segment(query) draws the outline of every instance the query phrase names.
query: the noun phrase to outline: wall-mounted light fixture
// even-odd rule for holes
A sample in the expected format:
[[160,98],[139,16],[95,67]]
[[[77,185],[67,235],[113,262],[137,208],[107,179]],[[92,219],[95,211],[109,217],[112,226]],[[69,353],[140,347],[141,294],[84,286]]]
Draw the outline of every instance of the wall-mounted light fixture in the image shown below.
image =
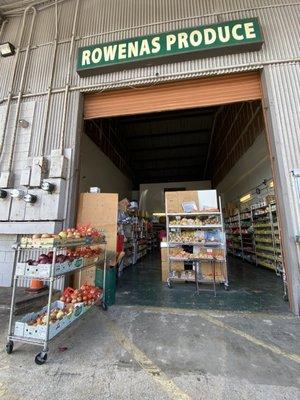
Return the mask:
[[29,127],[29,122],[23,119],[20,119],[19,121],[19,125],[23,128],[25,129]]
[[26,194],[24,197],[24,201],[27,203],[34,204],[37,200],[37,196],[32,194]]
[[55,185],[52,183],[45,181],[44,181],[41,186],[41,188],[44,192],[45,191],[49,193],[52,193],[55,189]]
[[6,198],[8,194],[6,190],[2,189],[0,189],[0,199],[2,199]]
[[0,44],[0,55],[3,57],[7,57],[11,56],[15,54],[15,47],[9,42],[4,43]]
[[20,199],[24,197],[24,191],[23,191],[19,189],[12,189],[10,193],[11,197],[16,199]]
[[244,196],[240,198],[240,202],[243,203],[249,201],[251,198],[251,194],[249,193]]

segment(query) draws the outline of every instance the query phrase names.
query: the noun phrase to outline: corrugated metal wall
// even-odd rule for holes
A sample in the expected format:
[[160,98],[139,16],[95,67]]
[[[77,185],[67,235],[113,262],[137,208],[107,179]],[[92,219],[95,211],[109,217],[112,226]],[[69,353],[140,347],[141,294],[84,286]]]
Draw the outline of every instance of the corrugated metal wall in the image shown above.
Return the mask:
[[211,166],[213,173],[213,188],[217,186],[254,142],[257,137],[265,130],[264,119],[261,101],[255,101],[253,102],[247,102],[232,104],[222,109],[216,118],[210,157],[211,161]]
[[277,191],[279,203],[279,210],[282,224],[283,236],[282,234],[284,254],[288,276],[290,295],[294,304],[294,311],[299,314],[300,306],[300,248],[295,241],[295,235],[300,233],[300,195],[296,188],[296,179],[293,175],[292,171],[300,167],[300,99],[299,95],[300,91],[300,64],[288,64],[286,65],[271,65],[266,67],[263,72],[263,83],[266,95],[265,102],[266,115],[271,134],[269,139],[269,143],[273,157],[272,162],[277,185],[281,189]]
[[[125,85],[130,83],[142,83],[153,79],[158,80],[175,79],[181,74],[187,77],[238,70],[240,71],[260,67],[265,63],[299,59],[299,46],[300,26],[299,22],[300,2],[290,1],[288,6],[284,0],[254,1],[226,1],[219,0],[211,1],[189,0],[183,3],[179,0],[158,0],[149,2],[145,0],[80,0],[76,32],[75,48],[72,59],[72,67],[71,86],[92,87]],[[153,67],[137,68],[133,70],[102,74],[92,77],[80,78],[75,71],[76,50],[81,46],[139,35],[147,34],[190,26],[258,15],[263,29],[265,44],[262,51],[237,54],[162,65]],[[50,71],[49,63],[53,55],[53,45],[55,26],[55,15],[54,6],[43,10],[39,11],[36,19],[26,83],[24,93],[31,94],[44,92],[48,89]],[[67,65],[76,0],[67,0],[58,5],[59,22],[58,20],[59,41],[53,88],[62,89],[66,83]],[[21,22],[21,17],[10,18],[3,34],[3,41],[9,40],[16,44]],[[7,72],[0,75],[0,99],[7,97]],[[31,16],[28,15],[22,42],[22,47],[27,43]],[[1,59],[1,71],[8,72],[13,59]],[[22,53],[13,92],[17,92],[22,61]],[[228,11],[237,9],[245,11]]]
[[[176,79],[246,71],[253,69],[264,69],[264,77],[267,84],[267,92],[270,96],[270,114],[275,136],[274,148],[280,156],[278,160],[280,180],[283,190],[282,201],[290,211],[291,223],[289,227],[287,248],[291,259],[299,268],[300,262],[300,254],[293,240],[295,233],[299,231],[300,207],[290,170],[295,167],[300,167],[299,130],[299,96],[300,26],[299,22],[300,2],[295,0],[187,0],[88,0],[80,0],[78,16],[75,26],[75,44],[71,59],[70,93],[68,97],[68,108],[65,146],[78,149],[78,125],[81,119],[79,113],[81,109],[80,92],[85,91],[140,85],[150,82],[154,83]],[[80,46],[197,25],[248,17],[257,16],[262,26],[265,43],[261,51],[174,63],[98,75],[93,77],[79,78],[75,70],[76,51]],[[36,102],[29,156],[42,154],[42,148],[47,156],[58,145],[62,127],[62,118],[64,99],[68,73],[68,61],[76,0],[66,0],[58,4],[58,46],[49,109],[49,126],[45,133],[45,126],[47,103],[47,92],[50,81],[51,64],[54,52],[55,18],[55,7],[38,8],[30,51],[24,89],[26,100]],[[0,102],[4,107],[10,90],[9,84],[14,58],[0,58]],[[2,34],[1,41],[9,41],[16,44],[20,33],[22,17],[19,15],[14,17],[10,16]],[[13,95],[17,94],[25,55],[24,48],[28,40],[31,14],[27,15],[26,21],[13,89]],[[75,172],[76,164],[74,160],[71,167],[71,173]],[[71,159],[77,160],[76,150]],[[5,8],[0,11],[5,14]]]

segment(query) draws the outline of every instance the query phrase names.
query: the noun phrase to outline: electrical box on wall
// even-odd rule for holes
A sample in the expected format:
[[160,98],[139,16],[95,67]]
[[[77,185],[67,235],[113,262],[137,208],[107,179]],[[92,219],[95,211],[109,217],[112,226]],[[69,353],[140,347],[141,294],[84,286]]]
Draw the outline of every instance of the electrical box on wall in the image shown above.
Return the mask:
[[51,155],[50,167],[49,176],[51,178],[61,178],[65,179],[67,178],[68,166],[68,159],[63,155],[62,155],[60,150],[52,150]]
[[8,193],[7,193],[6,197],[0,199],[0,221],[8,221],[10,212],[11,204],[12,199]]
[[22,186],[29,186],[30,184],[31,173],[31,169],[32,168],[28,167],[24,169],[23,169],[21,173],[20,184]]
[[9,171],[5,172],[1,172],[0,175],[0,188],[8,188],[12,187],[12,176],[11,172],[7,172]]
[[42,191],[39,189],[32,189],[28,190],[27,195],[32,195],[33,199],[33,203],[27,202],[27,204],[24,200],[25,206],[25,220],[30,221],[40,220],[41,218],[41,197]]
[[30,186],[33,187],[40,187],[43,176],[45,174],[46,168],[46,159],[43,157],[34,157],[32,164],[32,167],[30,181]]
[[26,204],[23,198],[12,198],[11,209],[10,216],[10,220],[13,221],[23,221],[25,218],[25,212]]
[[66,180],[58,178],[55,179],[51,178],[46,180],[46,181],[54,186],[54,190],[52,192],[42,191],[41,196],[41,203],[40,220],[63,220],[64,218],[65,203],[66,189]]

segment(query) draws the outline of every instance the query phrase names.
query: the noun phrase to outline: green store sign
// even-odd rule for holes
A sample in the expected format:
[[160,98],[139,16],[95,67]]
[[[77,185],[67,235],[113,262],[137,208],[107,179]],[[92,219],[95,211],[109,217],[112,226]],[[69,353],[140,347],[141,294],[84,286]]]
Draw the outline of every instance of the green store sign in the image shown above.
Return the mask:
[[82,47],[78,49],[77,71],[80,76],[96,75],[102,72],[113,71],[141,66],[147,66],[162,63],[181,61],[189,59],[215,56],[236,53],[260,50],[263,43],[263,37],[257,17],[247,19],[237,20],[179,30],[160,33],[155,35],[138,37],[107,43],[103,43],[91,46]]

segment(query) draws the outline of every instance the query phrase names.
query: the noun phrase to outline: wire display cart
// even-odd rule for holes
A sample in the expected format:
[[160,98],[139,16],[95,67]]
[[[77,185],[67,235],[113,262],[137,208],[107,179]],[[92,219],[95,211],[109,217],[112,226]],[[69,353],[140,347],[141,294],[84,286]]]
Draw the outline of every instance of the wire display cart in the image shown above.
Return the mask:
[[[6,345],[6,351],[9,355],[13,352],[14,342],[18,342],[41,346],[42,350],[35,356],[35,363],[41,365],[46,362],[49,349],[47,344],[79,318],[95,306],[100,304],[105,311],[108,308],[104,301],[107,262],[106,261],[106,240],[94,242],[76,242],[48,247],[44,246],[36,247],[23,247],[19,243],[16,248],[17,256],[17,261],[14,273],[7,342]],[[87,304],[83,302],[75,303],[71,313],[53,323],[50,318],[51,311],[55,308],[60,309],[64,309],[65,303],[60,301],[53,301],[54,286],[56,282],[71,273],[79,272],[79,287],[81,284],[81,274],[84,269],[96,266],[103,263],[104,272],[103,287],[102,295],[92,304]],[[38,312],[27,314],[19,319],[14,316],[16,288],[18,284],[18,279],[30,278],[39,279],[49,283],[48,301],[46,306]],[[57,262],[58,251],[66,253],[69,248],[73,247],[80,248],[88,245],[97,246],[104,246],[102,253],[96,257],[80,257],[68,262]],[[41,253],[45,253],[48,249],[53,252],[52,264],[29,265],[25,260],[29,257],[36,256]],[[40,326],[32,326],[27,323],[41,313],[45,313],[45,324]]]
[[[173,282],[195,282],[196,286],[196,294],[200,293],[200,283],[213,284],[213,292],[216,297],[216,283],[224,284],[225,291],[229,289],[226,256],[226,245],[223,216],[221,210],[221,200],[219,196],[218,203],[218,211],[203,211],[187,213],[182,212],[174,213],[166,213],[167,243],[167,252],[169,267],[169,275],[167,280],[168,288],[172,287]],[[179,263],[192,263],[192,270],[182,271],[174,270],[174,264]],[[217,277],[217,264],[221,272]],[[187,246],[188,251],[184,250]]]

